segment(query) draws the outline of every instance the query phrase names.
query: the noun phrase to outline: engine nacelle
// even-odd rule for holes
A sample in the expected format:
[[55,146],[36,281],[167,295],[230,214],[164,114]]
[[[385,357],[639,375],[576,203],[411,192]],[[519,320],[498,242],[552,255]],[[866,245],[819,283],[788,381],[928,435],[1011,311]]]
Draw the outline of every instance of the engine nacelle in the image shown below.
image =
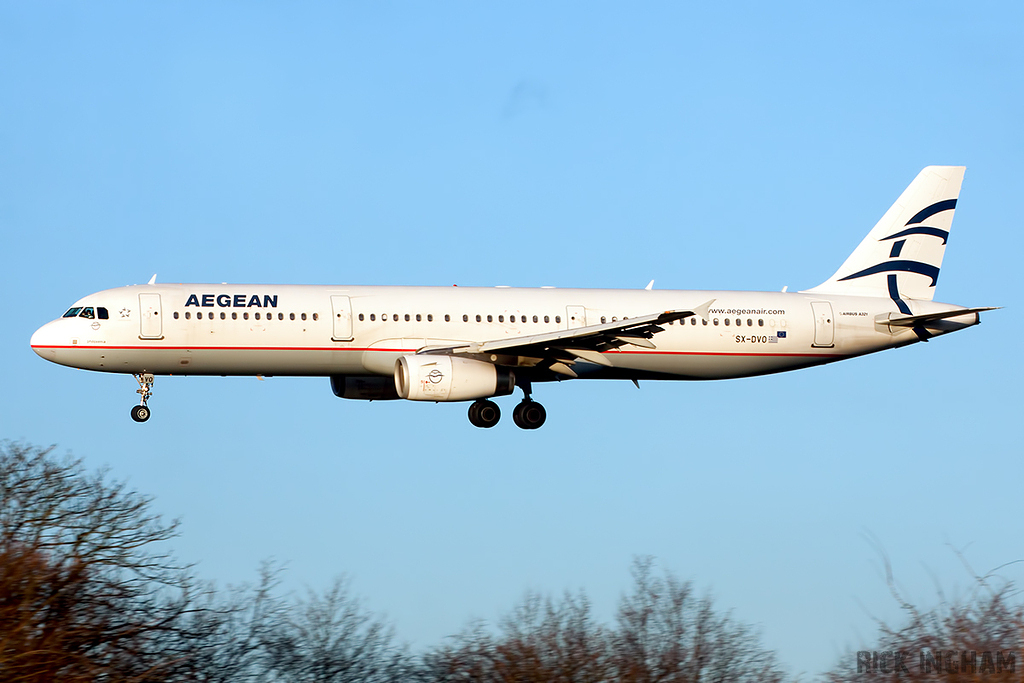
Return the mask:
[[404,399],[422,401],[463,401],[511,394],[516,386],[512,370],[481,361],[442,355],[405,355],[396,361],[394,382],[398,395]]
[[366,400],[394,400],[399,398],[395,385],[394,379],[390,377],[377,375],[367,376],[331,376],[330,380],[333,393],[340,398]]

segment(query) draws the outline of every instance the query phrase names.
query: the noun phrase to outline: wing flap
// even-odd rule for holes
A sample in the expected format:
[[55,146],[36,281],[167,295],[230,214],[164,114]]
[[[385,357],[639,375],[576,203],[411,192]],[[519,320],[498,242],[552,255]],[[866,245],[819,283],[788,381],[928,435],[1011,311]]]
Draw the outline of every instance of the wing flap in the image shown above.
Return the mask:
[[710,306],[714,303],[713,299],[691,309],[675,309],[601,324],[483,342],[469,342],[455,346],[435,347],[426,347],[419,350],[420,354],[496,354],[539,358],[551,367],[556,363],[561,365],[554,371],[571,376],[572,371],[568,364],[575,358],[610,367],[610,362],[602,356],[600,352],[628,344],[646,348],[657,348],[650,340],[656,334],[665,330],[664,326],[695,315],[707,320]]

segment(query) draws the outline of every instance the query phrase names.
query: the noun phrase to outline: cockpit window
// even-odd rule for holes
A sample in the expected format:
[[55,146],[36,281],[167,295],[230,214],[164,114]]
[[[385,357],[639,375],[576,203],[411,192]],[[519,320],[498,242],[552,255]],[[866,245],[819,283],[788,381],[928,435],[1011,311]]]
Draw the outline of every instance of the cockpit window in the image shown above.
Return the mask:
[[82,310],[82,307],[73,307],[66,312],[62,317],[67,318],[77,317]]
[[109,319],[108,310],[104,307],[96,307],[97,317],[100,319]]
[[94,309],[91,307],[87,307],[82,310],[79,317],[90,319],[95,319]]

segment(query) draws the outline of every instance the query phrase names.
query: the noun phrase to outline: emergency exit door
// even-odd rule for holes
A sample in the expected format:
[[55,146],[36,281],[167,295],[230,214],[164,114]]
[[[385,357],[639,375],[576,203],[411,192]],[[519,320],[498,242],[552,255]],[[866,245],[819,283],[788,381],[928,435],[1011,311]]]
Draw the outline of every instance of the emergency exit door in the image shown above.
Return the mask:
[[582,327],[587,326],[585,307],[583,306],[566,306],[567,320],[567,329]]
[[331,296],[333,319],[333,330],[332,339],[336,341],[351,341],[353,338],[352,327],[352,318],[350,297],[338,295]]
[[814,316],[814,347],[830,347],[834,346],[834,320],[832,308],[830,302],[822,301],[811,302],[812,311]]

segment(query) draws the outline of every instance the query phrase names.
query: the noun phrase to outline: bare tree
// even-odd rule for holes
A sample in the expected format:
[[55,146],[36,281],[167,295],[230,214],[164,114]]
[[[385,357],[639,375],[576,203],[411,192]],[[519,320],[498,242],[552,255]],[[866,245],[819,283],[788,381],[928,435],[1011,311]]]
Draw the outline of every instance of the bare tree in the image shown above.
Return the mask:
[[633,590],[622,598],[617,617],[617,628],[602,627],[594,622],[586,596],[566,594],[558,603],[531,593],[499,622],[497,633],[491,633],[479,622],[425,657],[425,668],[431,680],[450,682],[512,683],[547,682],[570,683],[684,681],[782,681],[783,675],[773,653],[761,647],[758,635],[745,625],[735,623],[729,615],[718,615],[709,597],[696,598],[692,586],[667,573],[664,578],[652,576],[652,559],[640,559],[633,563]]
[[150,510],[151,499],[128,489],[122,482],[110,481],[105,471],[88,475],[79,460],[54,456],[51,450],[0,441],[0,681],[102,680],[136,681],[199,680],[203,677],[195,668],[199,646],[210,641],[211,634],[221,631],[236,608],[230,605],[214,606],[210,589],[196,582],[187,568],[176,563],[163,544],[177,534],[177,522],[165,523]]
[[504,683],[554,682],[559,683],[597,683],[608,680],[609,668],[606,632],[594,622],[589,601],[583,593],[576,595],[566,593],[559,602],[529,592],[510,614],[500,620],[497,634],[488,633],[484,625],[478,622],[451,639],[450,643],[428,654],[424,659],[429,680]]
[[973,580],[972,590],[959,599],[949,599],[939,589],[937,606],[929,609],[919,607],[906,598],[896,583],[890,561],[883,549],[879,548],[890,593],[900,606],[906,621],[898,627],[878,620],[878,637],[871,650],[848,653],[825,678],[831,683],[895,680],[906,681],[1024,681],[1024,608],[1013,582],[1002,578],[997,574],[1006,564],[984,575],[977,574],[960,551],[955,551]]
[[773,652],[762,647],[758,634],[748,626],[735,622],[730,614],[718,615],[709,596],[697,597],[691,582],[683,582],[668,572],[663,579],[652,574],[652,558],[638,558],[632,563],[633,591],[621,599],[617,617],[618,627],[612,639],[612,658],[616,681],[632,683],[651,683],[663,681],[741,681],[783,681],[784,675]]
[[358,598],[352,596],[346,579],[338,578],[328,590],[321,594],[310,592],[308,597],[279,612],[276,621],[262,641],[264,655],[263,666],[269,680],[299,683],[306,681],[321,683],[388,683],[406,680],[413,674],[411,660],[405,649],[396,645],[392,627],[365,609]]

